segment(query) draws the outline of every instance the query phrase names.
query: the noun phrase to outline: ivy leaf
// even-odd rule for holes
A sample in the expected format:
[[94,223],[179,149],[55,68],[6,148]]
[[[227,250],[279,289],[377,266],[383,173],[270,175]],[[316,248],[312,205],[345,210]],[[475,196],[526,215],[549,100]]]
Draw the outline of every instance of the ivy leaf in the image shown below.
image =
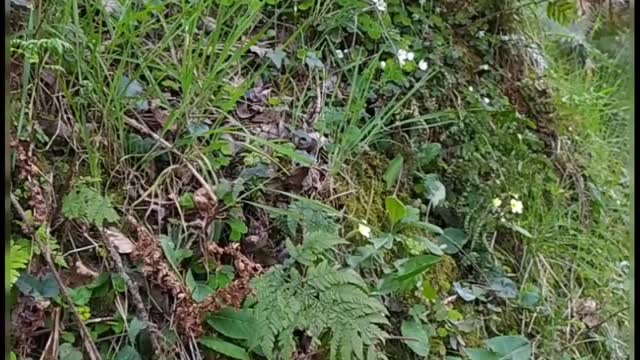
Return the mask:
[[255,321],[252,315],[252,313],[246,310],[237,310],[229,308],[224,308],[219,311],[210,315],[207,319],[207,323],[218,332],[230,338],[246,340],[250,338],[253,332],[252,327]]
[[516,285],[513,281],[508,278],[504,277],[498,277],[491,279],[490,286],[491,290],[495,291],[497,296],[506,299],[511,299],[517,297],[517,289]]
[[205,337],[200,339],[199,338],[199,342],[208,348],[216,352],[235,359],[242,360],[250,360],[249,356],[246,350],[234,344],[225,341],[215,337]]
[[83,354],[71,344],[69,343],[63,343],[59,348],[59,360],[83,360]]
[[403,337],[408,339],[403,339],[403,342],[413,350],[418,355],[424,357],[429,356],[430,346],[430,340],[428,332],[425,329],[423,324],[413,319],[408,320],[403,320],[401,327],[401,333]]
[[389,189],[394,185],[398,178],[402,170],[403,166],[404,158],[399,154],[390,164],[384,175],[384,179],[386,183],[387,189]]
[[500,355],[500,359],[509,360],[529,360],[531,355],[531,344],[526,338],[519,336],[500,336],[487,340],[487,347],[499,355]]
[[214,293],[214,290],[210,287],[208,285],[196,282],[190,269],[186,275],[185,282],[187,286],[188,286],[192,294],[193,300],[199,303],[205,300],[209,296]]
[[248,228],[247,226],[242,220],[238,219],[231,219],[227,221],[227,223],[231,229],[231,233],[230,238],[232,241],[236,241],[236,242],[241,240],[242,236],[248,232]]
[[407,215],[407,210],[404,204],[399,200],[395,197],[387,197],[385,203],[387,212],[392,225],[395,225]]
[[541,297],[540,293],[540,289],[534,285],[528,283],[519,293],[519,297],[518,302],[523,306],[528,307],[532,307],[539,302]]
[[443,249],[444,252],[450,255],[459,252],[466,243],[468,239],[464,231],[460,229],[456,228],[445,228],[442,234],[439,238],[441,243],[446,246]]
[[26,273],[23,273],[16,282],[16,286],[22,293],[38,298],[53,298],[58,296],[60,290],[57,281],[52,273],[47,274],[43,279],[38,279]]
[[73,289],[69,289],[69,295],[74,304],[80,306],[84,306],[88,304],[91,298],[92,294],[92,290],[87,287],[80,287]]
[[142,359],[140,355],[137,351],[136,349],[129,345],[126,345],[119,350],[115,358],[115,360],[140,360]]
[[136,317],[134,317],[128,326],[128,335],[131,342],[131,343],[135,343],[136,338],[139,333],[144,329],[145,329],[147,325],[142,321]]
[[266,54],[266,55],[276,67],[277,69],[281,68],[283,64],[286,64],[286,54],[282,49],[278,48],[274,50],[268,50]]

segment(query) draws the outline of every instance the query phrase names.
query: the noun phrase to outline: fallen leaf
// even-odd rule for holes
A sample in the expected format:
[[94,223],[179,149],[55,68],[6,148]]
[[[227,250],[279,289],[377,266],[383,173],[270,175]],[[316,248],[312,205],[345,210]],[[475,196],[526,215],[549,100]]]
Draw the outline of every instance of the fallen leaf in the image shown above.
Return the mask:
[[132,241],[119,231],[113,228],[109,228],[104,231],[107,241],[114,246],[117,252],[121,254],[128,254],[132,253],[135,247],[134,243]]
[[99,275],[98,273],[92,270],[85,266],[82,262],[78,260],[75,264],[76,268],[76,272],[81,275],[86,276],[93,278],[97,278]]

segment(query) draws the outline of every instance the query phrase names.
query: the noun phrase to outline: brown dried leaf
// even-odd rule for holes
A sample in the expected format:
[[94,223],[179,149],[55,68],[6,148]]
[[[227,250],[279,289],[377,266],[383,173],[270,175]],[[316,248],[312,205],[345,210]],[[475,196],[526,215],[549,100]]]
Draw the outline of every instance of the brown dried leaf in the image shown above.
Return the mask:
[[119,231],[113,228],[105,229],[105,234],[108,240],[115,248],[120,254],[129,254],[133,252],[135,248],[135,246],[132,241]]
[[92,270],[87,267],[79,260],[75,263],[76,268],[76,272],[80,275],[81,275],[93,278],[97,278],[99,275],[98,273]]

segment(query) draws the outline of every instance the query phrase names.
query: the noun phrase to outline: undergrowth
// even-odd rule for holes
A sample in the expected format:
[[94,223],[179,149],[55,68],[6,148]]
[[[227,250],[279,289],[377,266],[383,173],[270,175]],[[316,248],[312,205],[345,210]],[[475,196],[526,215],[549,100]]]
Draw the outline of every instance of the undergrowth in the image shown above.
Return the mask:
[[70,0],[19,5],[11,43],[10,91],[11,112],[13,233],[6,277],[13,329],[10,347],[15,358],[106,359],[507,359],[624,358],[628,355],[629,181],[625,68],[627,53],[600,46],[608,37],[621,43],[628,32],[618,25],[609,34],[602,15],[586,37],[571,25],[581,19],[573,1],[556,1],[538,6],[514,1],[223,0],[136,2]]

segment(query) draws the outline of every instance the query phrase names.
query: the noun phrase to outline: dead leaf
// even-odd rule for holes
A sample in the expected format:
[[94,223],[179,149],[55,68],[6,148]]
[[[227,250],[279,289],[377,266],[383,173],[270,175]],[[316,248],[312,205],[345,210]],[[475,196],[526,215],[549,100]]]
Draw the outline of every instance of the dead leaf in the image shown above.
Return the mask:
[[249,49],[249,50],[257,55],[261,58],[262,58],[267,54],[270,49],[258,46],[251,46]]
[[203,187],[199,188],[194,194],[194,202],[201,214],[205,214],[208,216],[215,214],[215,210],[217,206],[218,202],[217,198],[212,198],[211,195],[207,189]]
[[597,302],[589,297],[584,299],[577,299],[573,304],[573,310],[576,318],[584,323],[588,328],[592,328],[600,324],[599,306]]
[[93,278],[97,278],[99,275],[98,273],[92,270],[85,266],[82,262],[78,260],[75,264],[76,268],[76,272],[81,275],[86,276]]
[[128,254],[132,253],[135,247],[132,241],[119,231],[113,228],[109,228],[104,231],[107,241],[113,245],[118,253],[123,254]]

